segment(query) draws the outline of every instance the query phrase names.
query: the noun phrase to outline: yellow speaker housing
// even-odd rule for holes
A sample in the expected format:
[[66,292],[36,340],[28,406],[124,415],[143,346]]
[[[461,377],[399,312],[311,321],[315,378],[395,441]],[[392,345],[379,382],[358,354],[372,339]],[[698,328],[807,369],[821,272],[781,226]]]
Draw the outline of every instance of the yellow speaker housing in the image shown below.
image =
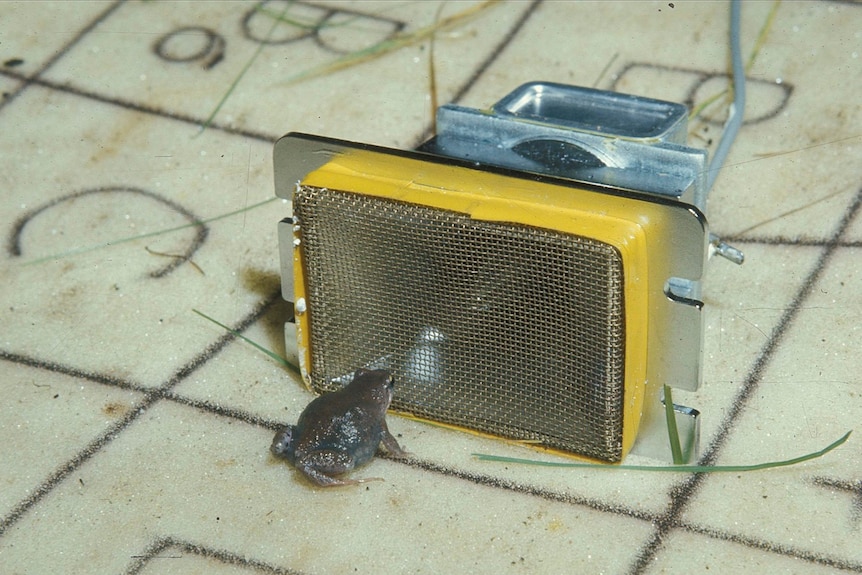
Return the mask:
[[[275,144],[276,194],[293,202],[293,216],[279,225],[285,298],[294,302],[297,346],[303,380],[317,393],[343,386],[357,367],[386,368],[397,377],[393,410],[420,419],[598,461],[621,462],[646,427],[657,445],[666,444],[660,391],[663,383],[694,390],[700,381],[701,306],[696,296],[708,245],[707,221],[696,207],[672,197],[507,169],[421,152],[407,152],[301,134],[288,134]],[[689,460],[696,451],[696,412],[680,407],[678,415]]]

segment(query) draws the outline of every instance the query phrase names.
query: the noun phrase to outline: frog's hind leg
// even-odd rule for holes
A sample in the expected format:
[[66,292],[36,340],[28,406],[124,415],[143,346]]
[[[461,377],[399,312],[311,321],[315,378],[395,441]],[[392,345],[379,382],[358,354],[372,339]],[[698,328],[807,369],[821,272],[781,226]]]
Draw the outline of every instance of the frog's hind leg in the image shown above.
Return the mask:
[[350,479],[336,479],[337,483],[329,485],[324,485],[324,487],[336,486],[357,485],[371,482],[376,481],[385,481],[385,479],[381,477],[368,477],[370,478]]
[[383,478],[377,477],[354,479],[333,477],[322,473],[313,469],[299,469],[305,476],[316,485],[320,487],[336,487],[341,486],[356,485],[373,481],[384,481]]
[[351,479],[335,477],[354,468],[354,462],[353,458],[341,451],[317,451],[296,461],[295,466],[303,475],[316,485],[322,487],[331,487],[353,485],[374,481],[383,481],[383,478],[376,478]]

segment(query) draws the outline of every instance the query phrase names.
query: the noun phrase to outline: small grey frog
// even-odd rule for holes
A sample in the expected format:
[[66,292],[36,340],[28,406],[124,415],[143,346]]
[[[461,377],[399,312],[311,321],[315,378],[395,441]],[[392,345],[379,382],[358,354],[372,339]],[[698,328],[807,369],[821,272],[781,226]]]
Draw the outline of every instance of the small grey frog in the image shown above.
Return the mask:
[[323,487],[357,484],[380,478],[358,479],[342,479],[333,476],[345,473],[372,459],[381,441],[389,453],[399,457],[408,456],[388,429],[385,416],[393,396],[394,378],[388,371],[360,369],[355,372],[352,382],[343,388],[317,397],[305,408],[295,426],[289,425],[275,435],[271,448],[272,455],[287,460],[316,485]]

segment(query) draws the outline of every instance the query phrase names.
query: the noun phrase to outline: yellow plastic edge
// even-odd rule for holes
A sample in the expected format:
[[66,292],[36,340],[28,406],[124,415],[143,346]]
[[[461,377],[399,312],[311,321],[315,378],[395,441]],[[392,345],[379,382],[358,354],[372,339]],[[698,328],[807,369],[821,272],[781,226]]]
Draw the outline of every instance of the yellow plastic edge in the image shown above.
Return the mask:
[[303,253],[301,246],[301,233],[294,227],[293,271],[294,283],[294,311],[296,330],[297,350],[301,377],[309,391],[315,392],[311,385],[310,371],[311,367],[311,355],[309,331],[310,327],[309,314],[305,308],[307,300],[305,280],[305,269]]
[[[652,225],[664,225],[660,209],[646,202],[585,189],[520,179],[509,176],[354,148],[340,154],[321,167],[305,176],[299,184],[396,200],[464,213],[477,220],[515,223],[556,230],[594,239],[615,246],[623,259],[626,330],[626,350],[622,442],[622,457],[626,455],[636,439],[646,393],[647,340],[650,281],[663,283],[663,279],[649,277],[645,227]],[[311,361],[309,311],[297,316],[297,337],[301,368],[307,385]],[[305,277],[301,249],[294,251],[295,298],[305,298]],[[432,420],[428,423],[488,437],[496,436]],[[540,447],[544,450],[573,456],[569,453]],[[515,441],[528,446],[537,447],[528,443]],[[427,420],[410,415],[411,419]]]

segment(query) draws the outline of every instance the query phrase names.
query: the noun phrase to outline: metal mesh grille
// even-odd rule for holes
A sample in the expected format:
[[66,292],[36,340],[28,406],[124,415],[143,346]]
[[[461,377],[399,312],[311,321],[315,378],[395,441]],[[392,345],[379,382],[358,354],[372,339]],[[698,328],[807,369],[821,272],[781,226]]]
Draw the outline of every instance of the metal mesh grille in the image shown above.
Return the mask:
[[543,445],[608,461],[621,460],[625,338],[622,259],[614,246],[578,236],[519,224],[476,221],[463,214],[419,205],[322,188],[299,187],[292,206],[300,224],[310,328],[312,386],[320,390],[333,390],[359,366],[390,369],[397,376],[394,408],[423,417],[510,438],[537,441]]

